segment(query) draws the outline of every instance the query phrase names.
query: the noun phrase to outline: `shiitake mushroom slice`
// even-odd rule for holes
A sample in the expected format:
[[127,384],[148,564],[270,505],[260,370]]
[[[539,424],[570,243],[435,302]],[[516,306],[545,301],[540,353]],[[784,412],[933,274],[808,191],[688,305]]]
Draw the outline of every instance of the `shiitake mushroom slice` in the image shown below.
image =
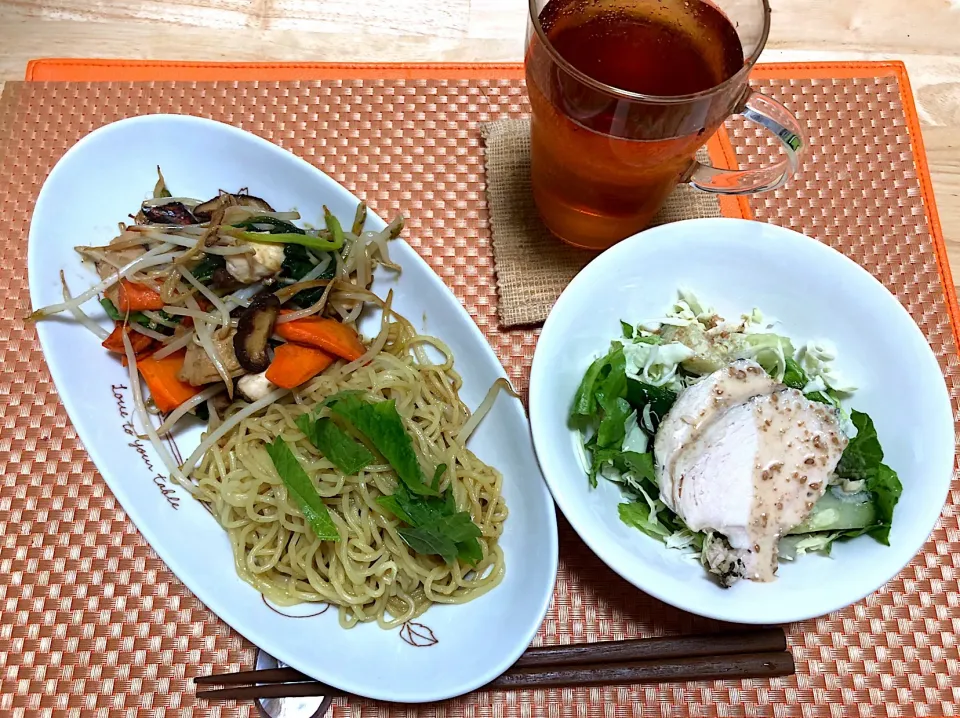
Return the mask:
[[243,311],[238,320],[237,331],[234,337],[234,347],[237,359],[242,368],[251,373],[259,373],[265,371],[269,365],[268,343],[280,313],[281,303],[273,293],[265,292],[256,296],[248,307]]
[[182,226],[195,224],[199,222],[188,207],[182,203],[174,201],[160,204],[145,204],[141,207],[141,211],[146,221],[153,224],[178,225]]
[[214,213],[218,210],[233,206],[249,207],[264,212],[274,212],[274,210],[264,199],[242,192],[235,194],[221,192],[217,197],[197,205],[193,210],[193,215],[201,222],[209,222]]

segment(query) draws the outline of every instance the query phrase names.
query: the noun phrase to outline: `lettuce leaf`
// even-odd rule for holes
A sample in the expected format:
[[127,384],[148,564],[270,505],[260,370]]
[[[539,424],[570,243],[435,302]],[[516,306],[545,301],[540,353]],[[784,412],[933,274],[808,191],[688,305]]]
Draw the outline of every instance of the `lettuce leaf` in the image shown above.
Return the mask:
[[843,478],[851,480],[868,480],[876,471],[883,459],[883,453],[874,424],[868,415],[852,409],[851,414],[851,420],[857,431],[857,435],[848,444],[837,467],[836,473]]
[[[872,495],[876,511],[876,524],[860,529],[855,535],[866,533],[884,545],[889,545],[889,534],[893,519],[894,510],[902,493],[902,485],[896,472],[882,462],[884,455],[873,422],[867,414],[852,409],[851,420],[857,430],[857,436],[849,442],[837,467],[836,473],[842,479],[865,482],[865,489]],[[846,533],[844,537],[853,537]]]
[[654,487],[651,491],[646,490],[646,485],[640,487],[640,496],[634,501],[627,503],[622,503],[618,506],[619,518],[627,525],[636,528],[645,534],[666,544],[669,538],[686,531],[693,540],[689,543],[696,544],[702,542],[702,534],[694,534],[659,498],[659,494]]
[[615,342],[611,352],[593,362],[586,372],[575,396],[570,418],[572,422],[579,424],[592,420],[599,421],[601,418],[600,414],[606,401],[625,396],[626,388],[625,360],[621,344]]

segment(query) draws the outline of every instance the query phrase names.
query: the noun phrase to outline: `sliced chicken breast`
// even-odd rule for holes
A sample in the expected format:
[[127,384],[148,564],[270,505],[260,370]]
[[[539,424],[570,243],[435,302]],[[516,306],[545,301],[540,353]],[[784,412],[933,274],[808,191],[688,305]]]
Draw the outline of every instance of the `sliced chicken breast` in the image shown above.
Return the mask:
[[683,391],[662,421],[655,437],[654,450],[657,463],[657,474],[664,502],[676,512],[679,501],[680,483],[674,479],[679,476],[673,466],[680,451],[720,414],[730,407],[735,406],[754,396],[770,394],[784,387],[772,379],[759,364],[751,360],[737,360],[728,366],[709,375],[696,384]]
[[847,443],[832,407],[806,399],[798,390],[789,389],[750,369],[758,366],[751,362],[735,362],[684,392],[661,424],[655,444],[658,477],[663,501],[693,530],[720,533],[727,539],[721,550],[713,540],[704,562],[728,583],[740,576],[759,581],[773,580],[777,564],[777,545],[781,536],[804,520],[823,493]]

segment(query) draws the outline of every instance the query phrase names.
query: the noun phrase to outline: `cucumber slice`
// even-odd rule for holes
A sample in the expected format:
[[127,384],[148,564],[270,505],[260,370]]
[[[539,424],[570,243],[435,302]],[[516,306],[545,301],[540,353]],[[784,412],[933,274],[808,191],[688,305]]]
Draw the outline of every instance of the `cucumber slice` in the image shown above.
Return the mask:
[[788,533],[792,535],[829,531],[839,531],[864,528],[874,525],[876,521],[876,510],[871,493],[866,491],[848,495],[835,485],[830,488],[815,505],[806,520]]

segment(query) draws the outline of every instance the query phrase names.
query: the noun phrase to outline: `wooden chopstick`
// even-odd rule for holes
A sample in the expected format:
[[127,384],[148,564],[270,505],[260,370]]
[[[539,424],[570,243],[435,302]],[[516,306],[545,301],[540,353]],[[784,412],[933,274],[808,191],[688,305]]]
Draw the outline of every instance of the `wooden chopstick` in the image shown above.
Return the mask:
[[786,651],[776,652],[678,658],[622,663],[511,669],[487,685],[484,689],[514,689],[585,685],[654,683],[663,682],[750,678],[766,678],[792,674],[795,670],[792,654]]
[[206,676],[198,676],[193,679],[194,683],[201,685],[219,684],[224,685],[245,685],[251,683],[268,684],[292,682],[314,681],[311,677],[292,668],[286,667],[270,669],[253,670],[224,674],[214,674]]
[[[710,680],[720,678],[770,677],[792,674],[795,669],[791,654],[786,651],[786,638],[781,628],[771,628],[738,633],[625,640],[528,649],[513,667],[485,687],[489,689],[510,689],[573,685],[620,684],[673,681]],[[290,667],[193,678],[200,685],[218,684],[232,686],[251,682],[258,685],[199,691],[196,696],[209,699],[234,700],[277,697],[344,696],[345,692],[318,682]]]
[[[776,652],[696,657],[609,664],[596,664],[576,666],[530,667],[509,670],[479,690],[508,690],[585,685],[632,684],[725,679],[768,678],[793,674],[796,668],[791,654],[786,651]],[[349,695],[340,690],[315,681],[236,687],[198,692],[196,697],[211,700],[246,700],[260,698],[326,696],[335,697]]]
[[[781,628],[771,628],[731,633],[621,640],[569,645],[530,648],[513,664],[512,669],[567,665],[585,665],[688,657],[729,655],[734,654],[776,652],[786,650],[786,636]],[[311,677],[292,668],[276,668],[196,677],[192,680],[197,684],[242,685],[250,683],[267,684],[312,681]]]
[[785,632],[780,628],[766,628],[734,633],[725,633],[685,636],[662,637],[531,648],[521,656],[512,668],[579,664],[580,665],[688,657],[784,651],[787,646]]

